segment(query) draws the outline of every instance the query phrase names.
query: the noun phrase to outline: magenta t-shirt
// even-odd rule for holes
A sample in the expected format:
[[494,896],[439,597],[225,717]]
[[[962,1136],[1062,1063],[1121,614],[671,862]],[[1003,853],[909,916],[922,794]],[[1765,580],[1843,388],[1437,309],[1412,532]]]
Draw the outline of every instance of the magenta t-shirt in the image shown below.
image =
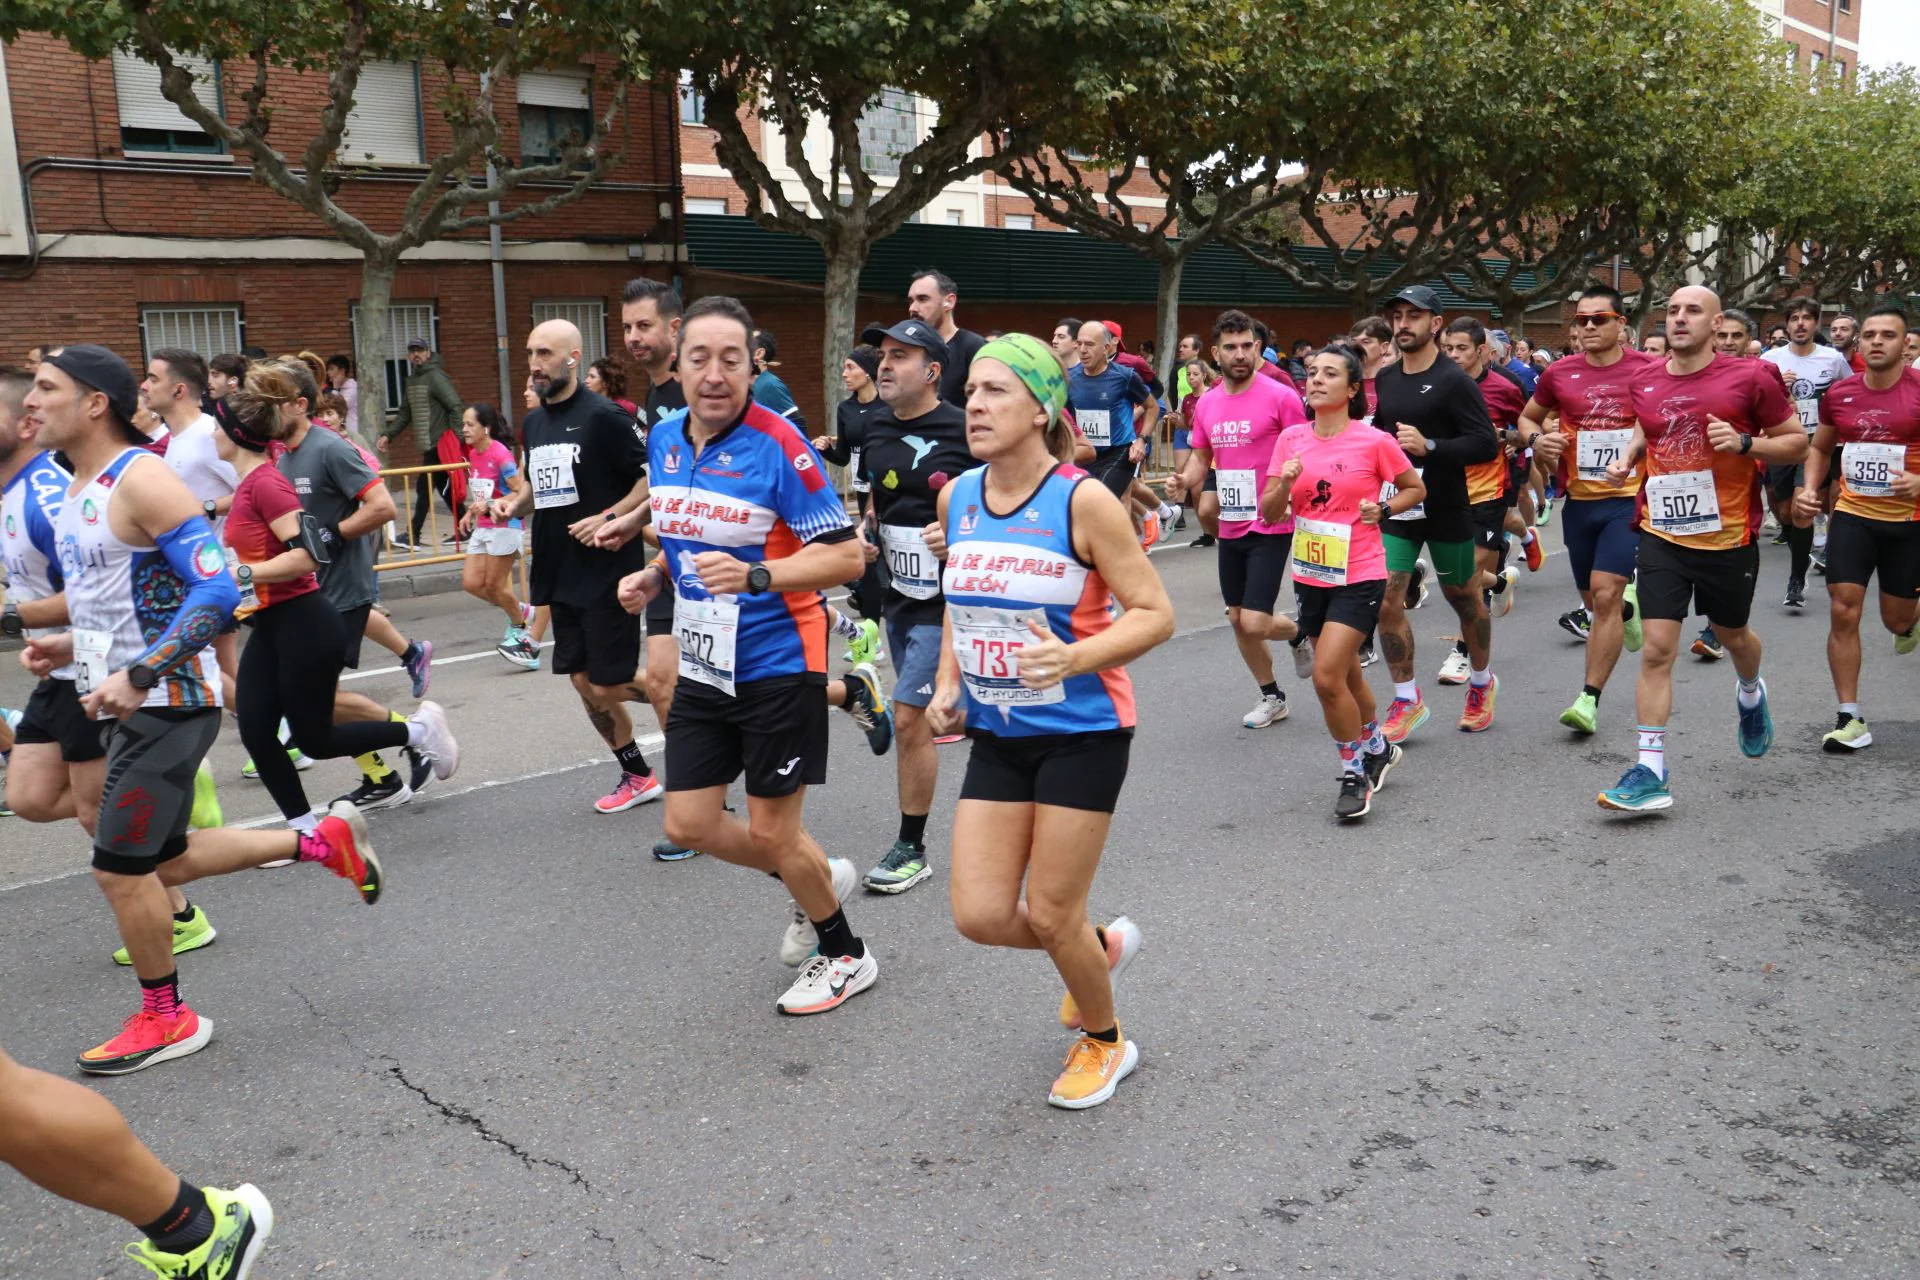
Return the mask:
[[1349,583],[1383,580],[1388,576],[1380,526],[1360,522],[1360,502],[1378,500],[1382,486],[1413,466],[1393,436],[1356,420],[1332,439],[1320,439],[1311,424],[1291,426],[1280,435],[1268,466],[1276,473],[1292,458],[1300,458],[1303,470],[1291,489],[1291,506],[1294,517],[1352,526],[1348,555],[1347,579]]
[[1257,375],[1243,392],[1231,395],[1223,381],[1200,395],[1191,412],[1191,445],[1211,450],[1220,503],[1219,537],[1233,539],[1248,533],[1286,534],[1292,531],[1292,519],[1270,524],[1257,518],[1260,495],[1265,486],[1276,442],[1285,429],[1308,421],[1300,396],[1289,386]]
[[[489,440],[486,446],[479,450],[465,449],[470,466],[468,484],[471,489],[478,480],[491,498],[510,496],[509,481],[519,473],[510,450],[497,440]],[[488,513],[476,517],[475,528],[521,528],[521,522],[517,519],[501,522]]]

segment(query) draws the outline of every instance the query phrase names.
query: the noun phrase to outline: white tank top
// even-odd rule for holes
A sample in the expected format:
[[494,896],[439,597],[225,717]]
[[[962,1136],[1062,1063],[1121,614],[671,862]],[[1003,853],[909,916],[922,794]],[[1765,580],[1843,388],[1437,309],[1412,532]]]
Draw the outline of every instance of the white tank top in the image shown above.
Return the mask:
[[[145,448],[128,447],[93,479],[68,494],[56,521],[59,554],[75,645],[75,680],[82,694],[99,685],[110,673],[128,668],[164,631],[187,596],[185,585],[157,547],[135,547],[115,536],[108,513],[118,484],[129,467],[151,457],[153,465],[166,465]],[[144,706],[189,709],[221,706],[217,663],[210,644],[148,691]],[[217,545],[206,543],[217,556]]]
[[[7,485],[0,499],[0,561],[5,562],[8,578],[7,596],[15,604],[43,600],[62,591],[54,523],[73,477],[55,461],[52,452],[41,452]],[[25,635],[29,638],[64,632],[66,627],[26,628]],[[51,672],[53,678],[71,680],[74,674],[70,663]]]

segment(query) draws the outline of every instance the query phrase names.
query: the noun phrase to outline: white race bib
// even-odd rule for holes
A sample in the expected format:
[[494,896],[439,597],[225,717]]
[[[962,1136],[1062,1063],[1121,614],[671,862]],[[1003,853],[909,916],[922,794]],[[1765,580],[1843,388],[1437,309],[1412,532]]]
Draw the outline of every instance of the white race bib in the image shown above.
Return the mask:
[[735,655],[740,607],[735,602],[718,600],[695,601],[677,592],[675,599],[674,621],[675,635],[681,649],[679,672],[680,676],[709,685],[731,695],[735,693]]
[[1296,583],[1335,587],[1347,585],[1348,566],[1352,529],[1349,525],[1297,517],[1292,546],[1292,567]]
[[1216,486],[1220,505],[1219,518],[1221,522],[1247,522],[1258,519],[1259,494],[1256,489],[1256,472],[1252,469],[1216,469]]
[[572,446],[561,444],[540,445],[531,451],[529,465],[535,496],[534,508],[542,510],[573,505],[579,498],[574,476],[574,451]]
[[1105,409],[1075,409],[1075,416],[1081,431],[1088,442],[1099,449],[1111,446],[1111,428],[1110,411]]
[[1843,452],[1843,475],[1846,486],[1857,495],[1864,497],[1892,497],[1892,477],[1905,470],[1906,446],[1895,443],[1846,443]]
[[489,502],[494,496],[496,487],[495,480],[487,477],[470,476],[467,482],[468,500],[470,505],[480,505]]
[[73,665],[76,690],[84,695],[101,686],[110,675],[109,656],[112,638],[112,632],[74,628],[71,632],[74,658]]
[[1805,430],[1811,435],[1818,429],[1820,403],[1818,398],[1809,398],[1795,399],[1795,407]]
[[1607,468],[1625,457],[1633,435],[1632,428],[1606,430],[1582,430],[1577,435],[1576,475],[1580,479],[1602,482],[1608,481]]
[[865,476],[862,470],[863,448],[852,448],[849,455],[848,473],[851,478],[851,488],[853,492],[862,493],[870,492],[870,482]]
[[1643,486],[1652,527],[1659,532],[1677,535],[1707,534],[1721,530],[1722,524],[1713,471],[1708,470],[1661,474],[1647,477]]
[[894,590],[911,599],[928,600],[940,595],[940,564],[927,546],[922,527],[881,524],[878,528],[883,551]]
[[[1426,514],[1423,502],[1388,518],[1402,521],[1424,519]],[[1391,501],[1399,492],[1398,487],[1389,481],[1383,483],[1379,501],[1383,506]],[[1424,481],[1424,468],[1417,466],[1413,469]]]
[[949,605],[954,648],[968,693],[979,703],[1004,708],[1019,705],[1041,705],[1065,701],[1064,682],[1042,690],[1029,689],[1021,683],[1018,664],[1019,650],[1035,639],[1027,624],[1030,620],[1045,629],[1047,623],[1043,609],[1018,610]]

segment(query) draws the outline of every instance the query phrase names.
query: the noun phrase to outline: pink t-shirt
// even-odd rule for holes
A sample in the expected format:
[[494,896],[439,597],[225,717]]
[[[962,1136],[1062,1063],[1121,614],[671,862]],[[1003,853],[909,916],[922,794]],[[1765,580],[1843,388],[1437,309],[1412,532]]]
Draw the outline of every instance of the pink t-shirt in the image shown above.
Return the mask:
[[1332,439],[1320,439],[1311,423],[1287,428],[1281,435],[1271,455],[1270,470],[1278,472],[1290,458],[1299,457],[1303,467],[1290,492],[1293,516],[1352,527],[1347,563],[1348,583],[1382,580],[1388,576],[1380,526],[1360,521],[1360,502],[1378,500],[1382,485],[1411,469],[1411,462],[1393,437],[1356,420]]
[[[1286,384],[1255,376],[1244,391],[1231,395],[1224,381],[1200,394],[1190,414],[1192,446],[1211,451],[1221,505],[1219,528],[1221,538],[1234,539],[1247,533],[1286,534],[1292,531],[1292,519],[1272,524],[1257,519],[1258,500],[1267,480],[1276,442],[1285,429],[1308,421],[1300,396]],[[1250,513],[1237,519],[1231,515],[1237,512]]]
[[[510,450],[497,440],[489,440],[488,444],[478,451],[466,449],[469,464],[468,481],[470,498],[476,481],[482,482],[490,497],[508,497],[510,490],[507,482],[519,473]],[[487,513],[476,517],[475,528],[521,528],[521,522],[517,519],[502,522]]]

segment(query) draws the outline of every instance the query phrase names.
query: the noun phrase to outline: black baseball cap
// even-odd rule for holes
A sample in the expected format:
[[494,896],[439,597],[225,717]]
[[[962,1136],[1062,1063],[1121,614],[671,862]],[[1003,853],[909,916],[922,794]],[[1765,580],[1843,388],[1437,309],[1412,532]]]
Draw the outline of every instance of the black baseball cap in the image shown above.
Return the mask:
[[922,349],[944,369],[948,366],[950,356],[947,344],[936,331],[917,319],[909,318],[887,328],[876,325],[869,326],[861,333],[861,343],[878,346],[882,339],[891,339],[905,345]]
[[106,394],[110,407],[122,422],[130,425],[138,407],[139,383],[130,367],[110,349],[96,344],[72,344],[45,356],[45,361],[62,370],[85,388]]
[[431,347],[427,341],[419,337],[414,337],[407,342],[406,347],[409,352],[416,350],[425,351],[430,351]]
[[1436,292],[1429,287],[1422,285],[1414,285],[1404,288],[1386,303],[1389,309],[1394,302],[1405,302],[1431,314],[1442,314],[1444,309]]

